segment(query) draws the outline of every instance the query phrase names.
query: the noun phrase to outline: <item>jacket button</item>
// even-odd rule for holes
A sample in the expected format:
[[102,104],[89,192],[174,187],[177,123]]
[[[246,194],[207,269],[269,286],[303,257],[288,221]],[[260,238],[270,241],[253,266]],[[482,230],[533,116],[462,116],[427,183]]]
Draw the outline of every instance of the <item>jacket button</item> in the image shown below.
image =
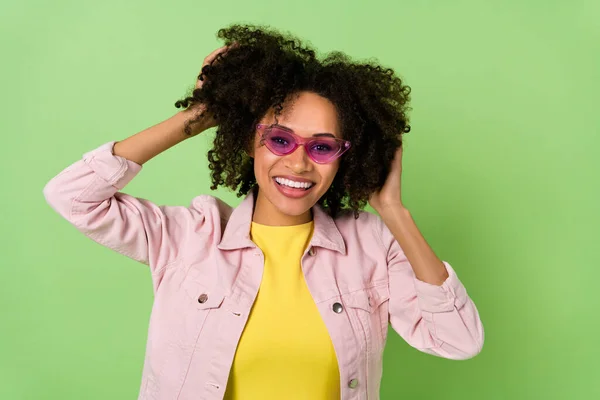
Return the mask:
[[198,302],[201,303],[205,303],[208,299],[208,295],[203,293],[204,294],[201,294],[198,298]]
[[308,253],[310,256],[314,256],[315,254],[315,252],[314,247],[311,247],[308,252]]
[[339,314],[343,311],[343,307],[340,303],[336,302],[337,303],[334,303],[332,308],[335,313]]
[[348,384],[349,388],[353,389],[357,387],[358,385],[358,380],[356,379],[351,379]]

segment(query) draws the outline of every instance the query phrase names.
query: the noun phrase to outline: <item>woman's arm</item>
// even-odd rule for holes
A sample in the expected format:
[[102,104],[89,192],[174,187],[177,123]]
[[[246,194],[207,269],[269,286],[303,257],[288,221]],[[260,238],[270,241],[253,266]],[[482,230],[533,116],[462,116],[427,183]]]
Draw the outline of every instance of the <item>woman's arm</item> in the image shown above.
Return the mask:
[[[465,359],[473,357],[482,350],[484,339],[484,330],[477,308],[453,269],[447,262],[439,261],[420,234],[410,230],[414,221],[401,221],[406,224],[404,228],[396,225],[400,220],[390,220],[388,216],[387,223],[379,219],[379,235],[387,255],[390,297],[389,310],[389,319],[393,329],[411,346],[423,352],[450,359]],[[412,229],[418,231],[415,225]],[[407,248],[401,247],[400,242]]]
[[[186,238],[184,229],[188,222],[201,226],[204,222],[202,211],[181,206],[159,206],[145,199],[134,197],[120,191],[141,171],[143,163],[190,136],[184,134],[185,122],[192,116],[185,110],[158,124],[119,142],[109,142],[85,154],[82,159],[69,166],[49,181],[43,190],[46,201],[64,218],[91,239],[124,255],[150,266],[153,273],[179,257],[179,250]],[[199,124],[192,133],[200,133],[204,127]]]
[[380,216],[404,252],[414,271],[417,279],[421,281],[434,285],[442,285],[449,275],[443,263],[436,255],[428,244],[415,223],[408,209],[401,206],[389,207],[382,210]]
[[195,136],[213,125],[202,121],[191,125],[192,135],[187,135],[184,131],[185,122],[193,119],[197,112],[191,109],[179,112],[170,118],[140,132],[121,141],[116,142],[113,149],[114,155],[122,157],[141,165],[154,157],[188,138]]
[[[192,222],[197,228],[205,221],[200,210],[183,207],[159,206],[149,201],[120,192],[140,171],[144,163],[175,145],[218,124],[211,115],[206,113],[202,104],[195,104],[164,121],[123,140],[109,142],[85,154],[82,159],[69,166],[48,182],[42,190],[47,202],[62,216],[90,238],[101,244],[127,256],[150,266],[153,273],[177,258],[179,250],[183,244],[186,222]],[[211,63],[218,55],[227,51],[228,47],[224,46],[214,51],[204,59],[203,67]],[[198,79],[194,89],[201,89],[203,82]],[[202,221],[189,221],[194,219]]]
[[[204,113],[205,110],[203,105],[197,104],[156,125],[142,131],[122,141],[116,143],[113,150],[115,155],[123,157],[140,165],[173,146],[188,138],[195,136],[217,124],[211,115]],[[205,57],[203,63],[203,67],[212,63],[218,55],[227,53],[229,46],[224,46],[215,50]],[[201,89],[205,81],[197,80],[195,85],[195,89]],[[189,121],[195,121],[188,126],[185,125]],[[197,118],[200,114],[205,114],[199,119]]]

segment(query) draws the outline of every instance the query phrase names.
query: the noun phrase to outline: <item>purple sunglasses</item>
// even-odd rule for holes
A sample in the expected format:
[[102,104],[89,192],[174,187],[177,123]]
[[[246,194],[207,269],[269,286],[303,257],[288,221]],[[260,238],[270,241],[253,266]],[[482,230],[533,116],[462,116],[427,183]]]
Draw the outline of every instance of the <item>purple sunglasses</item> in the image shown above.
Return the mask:
[[351,147],[350,142],[342,139],[324,136],[306,139],[297,135],[290,129],[276,124],[272,125],[258,124],[256,129],[260,130],[264,129],[260,143],[265,145],[272,153],[278,156],[283,156],[293,153],[298,147],[302,145],[310,159],[316,163],[321,164],[329,163],[337,159]]

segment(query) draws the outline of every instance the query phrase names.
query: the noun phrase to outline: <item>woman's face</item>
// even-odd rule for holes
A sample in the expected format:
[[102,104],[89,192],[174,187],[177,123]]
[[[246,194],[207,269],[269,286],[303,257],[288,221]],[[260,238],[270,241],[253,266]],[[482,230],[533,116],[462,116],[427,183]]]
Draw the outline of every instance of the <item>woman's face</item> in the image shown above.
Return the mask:
[[[303,146],[299,146],[294,152],[283,156],[274,155],[266,146],[259,144],[263,130],[258,130],[255,136],[253,153],[255,174],[259,189],[253,218],[255,222],[267,225],[294,225],[309,222],[312,218],[310,210],[328,190],[339,168],[339,158],[328,164],[317,164],[309,158]],[[328,134],[341,139],[337,113],[334,105],[327,99],[311,92],[302,92],[285,103],[282,112],[278,117],[278,124],[290,129],[297,135],[303,138],[310,138],[316,135]],[[261,120],[260,124],[271,125],[276,121],[272,110]],[[299,185],[294,182],[298,182],[309,189],[289,187]]]

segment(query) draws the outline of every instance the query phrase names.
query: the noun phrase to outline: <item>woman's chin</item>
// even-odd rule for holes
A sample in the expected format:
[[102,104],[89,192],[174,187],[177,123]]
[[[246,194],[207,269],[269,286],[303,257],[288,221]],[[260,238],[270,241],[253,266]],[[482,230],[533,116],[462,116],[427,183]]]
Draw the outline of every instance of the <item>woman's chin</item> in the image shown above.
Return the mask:
[[280,203],[275,205],[280,214],[293,218],[297,218],[303,216],[308,213],[310,213],[310,209],[312,208],[312,204],[305,202],[307,204],[281,204],[281,202],[277,202]]
[[287,199],[278,199],[278,201],[274,202],[274,205],[280,215],[285,218],[295,221],[294,224],[304,223],[310,221],[312,218],[310,209],[315,205],[307,198],[299,200],[297,199],[291,202]]
[[[269,185],[268,190],[263,191],[262,186],[259,191],[259,197],[261,193],[266,196],[262,199],[267,201],[261,201],[262,207],[260,214],[267,216],[270,221],[279,224],[291,225],[309,222],[312,218],[310,209],[316,204],[315,193],[310,191],[306,196],[296,197],[291,197],[287,196],[275,187]],[[275,222],[276,218],[279,221]]]

